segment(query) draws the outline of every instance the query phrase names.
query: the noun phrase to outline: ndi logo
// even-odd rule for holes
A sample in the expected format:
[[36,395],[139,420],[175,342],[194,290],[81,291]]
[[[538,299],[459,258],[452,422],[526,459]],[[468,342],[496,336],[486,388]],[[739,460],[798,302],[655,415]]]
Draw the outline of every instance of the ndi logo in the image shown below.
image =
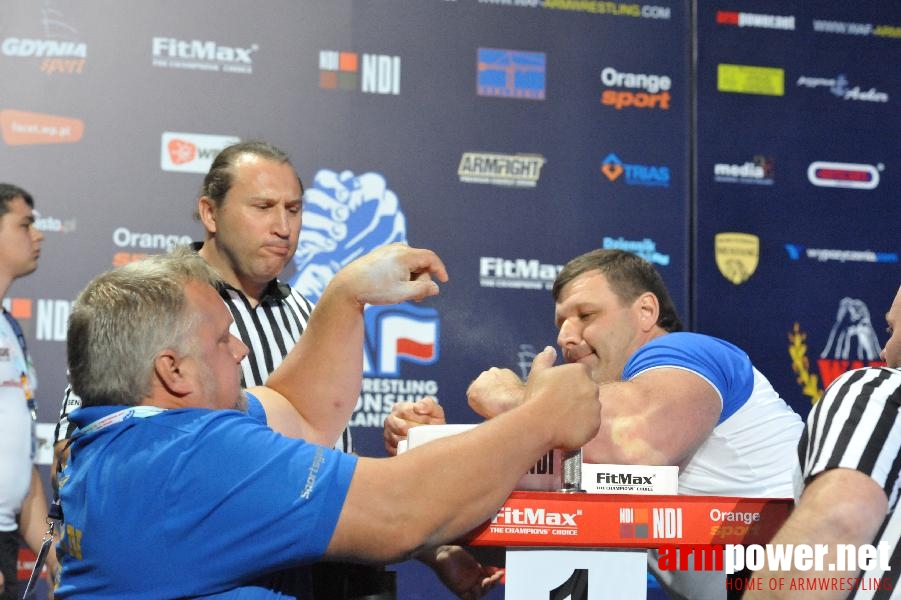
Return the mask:
[[319,54],[320,88],[328,89],[357,90],[366,93],[400,95],[401,58],[396,56],[328,50],[321,50]]

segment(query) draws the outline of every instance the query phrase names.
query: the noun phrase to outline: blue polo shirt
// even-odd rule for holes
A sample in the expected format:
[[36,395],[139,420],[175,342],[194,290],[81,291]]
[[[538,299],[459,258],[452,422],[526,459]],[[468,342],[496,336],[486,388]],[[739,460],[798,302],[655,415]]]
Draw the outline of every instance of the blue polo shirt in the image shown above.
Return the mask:
[[[74,438],[68,465],[61,475],[60,491],[65,520],[63,527],[62,579],[57,598],[177,598],[203,596],[221,598],[257,598],[298,597],[296,574],[282,570],[321,558],[333,534],[356,464],[357,457],[279,435],[266,426],[265,414],[257,398],[248,395],[248,413],[231,410],[177,409],[142,418],[133,417]],[[126,407],[118,406],[80,408],[70,416],[79,428]]]

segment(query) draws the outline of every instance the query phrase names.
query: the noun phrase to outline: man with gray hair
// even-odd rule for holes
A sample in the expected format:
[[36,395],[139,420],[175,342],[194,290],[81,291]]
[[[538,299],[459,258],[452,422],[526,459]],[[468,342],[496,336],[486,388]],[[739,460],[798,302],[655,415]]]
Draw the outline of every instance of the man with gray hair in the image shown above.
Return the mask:
[[[125,597],[133,599],[166,597],[273,598],[290,589],[292,597],[309,597],[297,588],[292,567],[322,558],[388,562],[454,539],[491,517],[529,466],[551,448],[577,449],[596,434],[601,419],[596,387],[582,365],[551,366],[554,352],[544,352],[524,390],[528,403],[473,430],[388,459],[361,458],[327,448],[342,429],[355,403],[311,403],[299,390],[321,334],[354,340],[363,334],[363,305],[421,299],[439,293],[433,278],[446,282],[445,266],[433,252],[393,243],[354,261],[339,272],[323,293],[353,298],[351,302],[322,302],[300,340],[263,386],[241,392],[239,365],[248,348],[229,332],[231,317],[214,286],[216,278],[201,257],[185,252],[149,258],[96,277],[78,297],[71,313],[67,342],[71,383],[85,404],[71,415],[78,427],[60,486],[65,528],[60,547],[63,568],[56,598]],[[346,366],[331,362],[317,366],[339,374]]]

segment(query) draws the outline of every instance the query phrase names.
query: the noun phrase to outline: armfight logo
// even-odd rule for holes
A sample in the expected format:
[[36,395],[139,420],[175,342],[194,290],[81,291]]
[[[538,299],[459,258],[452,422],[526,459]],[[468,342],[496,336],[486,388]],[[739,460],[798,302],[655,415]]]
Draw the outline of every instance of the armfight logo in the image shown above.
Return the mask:
[[845,297],[840,300],[837,312],[824,347],[816,361],[815,370],[811,369],[811,362],[808,356],[807,334],[801,328],[799,322],[795,323],[792,331],[788,335],[789,343],[788,350],[791,361],[791,367],[803,394],[814,404],[821,398],[825,388],[844,372],[867,366],[882,366],[886,364],[880,359],[881,347],[867,305],[860,299]]
[[[303,224],[293,262],[296,271],[289,282],[311,301],[316,302],[333,276],[349,262],[381,246],[396,242],[406,242],[406,220],[397,197],[380,173],[370,172],[356,175],[352,172],[321,169],[315,175],[312,184],[304,195]],[[349,424],[353,426],[380,428],[396,402],[416,400],[427,395],[438,399],[438,383],[432,379],[412,379],[402,377],[402,365],[432,366],[437,363],[440,353],[440,319],[436,309],[408,303],[389,306],[369,306],[365,309],[364,374],[361,395]]]

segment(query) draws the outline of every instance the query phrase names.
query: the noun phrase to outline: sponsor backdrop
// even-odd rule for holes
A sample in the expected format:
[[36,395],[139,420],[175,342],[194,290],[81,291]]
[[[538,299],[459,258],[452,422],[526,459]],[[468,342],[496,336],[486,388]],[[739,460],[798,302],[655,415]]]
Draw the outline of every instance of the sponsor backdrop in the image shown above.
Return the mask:
[[[3,0],[0,47],[0,180],[17,182],[35,195],[45,240],[39,271],[14,286],[5,302],[23,324],[41,377],[40,432],[49,439],[65,380],[64,332],[71,302],[87,280],[101,271],[200,237],[201,229],[192,217],[202,176],[219,149],[239,139],[264,138],[288,150],[308,190],[300,247],[284,278],[315,300],[334,271],[360,253],[395,240],[433,248],[445,259],[452,279],[434,300],[366,311],[366,379],[351,425],[360,454],[382,456],[381,423],[393,403],[430,394],[443,402],[450,422],[477,422],[465,401],[466,385],[487,366],[509,367],[525,375],[533,354],[556,339],[549,287],[562,263],[596,246],[633,250],[657,264],[691,328],[725,337],[743,346],[791,404],[804,415],[832,377],[855,364],[879,360],[883,315],[898,283],[897,190],[900,87],[893,70],[901,57],[901,7],[873,0],[813,9],[802,2],[698,2],[651,0],[650,4],[561,0],[427,0],[235,3],[133,3]],[[401,599],[449,597],[421,566],[401,565]]]

